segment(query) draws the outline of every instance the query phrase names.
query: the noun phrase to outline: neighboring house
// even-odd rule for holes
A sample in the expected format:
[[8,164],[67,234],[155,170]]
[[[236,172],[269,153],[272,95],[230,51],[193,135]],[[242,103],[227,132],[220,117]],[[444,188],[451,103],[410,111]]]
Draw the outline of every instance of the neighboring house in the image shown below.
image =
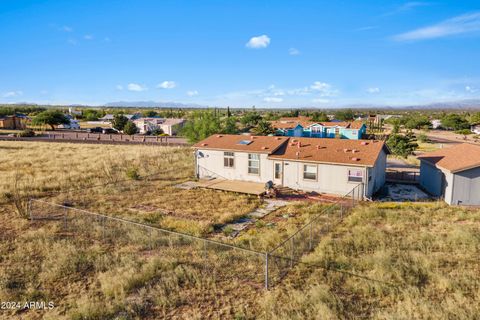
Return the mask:
[[426,153],[418,157],[421,162],[420,171],[420,183],[423,188],[436,197],[443,198],[445,202],[451,205],[480,205],[480,146],[466,143],[432,152]]
[[471,131],[476,134],[480,134],[480,124],[475,124],[471,126]]
[[276,134],[285,136],[294,137],[328,138],[335,138],[359,140],[366,132],[366,127],[364,123],[358,121],[346,122],[318,122],[312,121],[307,117],[299,117],[295,118],[282,118],[276,121],[271,121],[272,127],[276,130]]
[[16,115],[0,116],[0,129],[21,130],[26,129],[27,125],[27,124],[30,120],[27,116],[20,114],[14,114]]
[[437,129],[441,127],[442,123],[441,124],[441,120],[437,119],[434,119],[430,121],[431,124],[433,129]]
[[82,111],[80,110],[75,110],[74,108],[70,107],[67,109],[69,110],[68,113],[73,116],[80,115],[80,116],[82,115]]
[[[106,122],[113,122],[115,114],[106,114],[105,116],[98,119],[99,121]],[[128,120],[132,121],[139,118],[140,116],[140,114],[136,113],[134,114],[124,114],[124,115]]]
[[296,138],[276,136],[260,136],[226,135],[217,134],[210,137],[194,145],[196,173],[199,178],[218,177],[231,180],[249,181],[263,183],[271,181],[276,185],[288,187],[293,189],[340,195],[344,195],[351,191],[357,184],[364,184],[363,192],[365,197],[370,197],[384,185],[385,181],[386,161],[388,150],[382,141],[305,138]]
[[180,129],[182,128],[186,121],[185,119],[163,118],[157,118],[151,117],[153,118],[140,118],[133,121],[139,130],[139,134],[145,134],[149,132],[152,132],[157,129],[161,129],[164,133],[170,135],[170,136],[177,135]]
[[79,121],[74,119],[71,115],[67,115],[67,117],[69,120],[70,121],[69,124],[61,124],[56,127],[59,129],[66,129],[79,130],[80,128],[80,126]]

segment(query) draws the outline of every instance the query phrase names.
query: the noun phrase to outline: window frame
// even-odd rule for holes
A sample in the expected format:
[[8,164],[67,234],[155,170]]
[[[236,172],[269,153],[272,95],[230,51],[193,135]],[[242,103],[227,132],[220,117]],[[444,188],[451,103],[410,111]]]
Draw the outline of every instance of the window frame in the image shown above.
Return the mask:
[[[364,176],[365,178],[364,171],[361,169],[348,169],[347,176],[347,182],[350,183],[364,183]],[[352,175],[351,172],[353,171],[360,172],[361,175]],[[360,180],[351,180],[351,178],[360,178]]]
[[[247,173],[251,175],[255,175],[259,176],[260,174],[260,154],[252,153],[248,153],[247,162]],[[251,166],[251,163],[257,163],[257,167],[255,167]],[[257,172],[251,172],[251,169],[256,169]],[[253,158],[254,156],[255,158],[255,159]]]
[[[224,151],[223,159],[224,163],[224,165],[223,163],[224,168],[232,169],[235,168],[235,153],[233,152]],[[225,162],[228,161],[227,163]]]
[[[302,171],[302,179],[306,181],[318,181],[318,165],[314,164],[303,164]],[[305,173],[310,173],[305,171],[306,167],[314,167],[315,169],[315,178],[306,178]],[[312,174],[311,172],[310,174]]]

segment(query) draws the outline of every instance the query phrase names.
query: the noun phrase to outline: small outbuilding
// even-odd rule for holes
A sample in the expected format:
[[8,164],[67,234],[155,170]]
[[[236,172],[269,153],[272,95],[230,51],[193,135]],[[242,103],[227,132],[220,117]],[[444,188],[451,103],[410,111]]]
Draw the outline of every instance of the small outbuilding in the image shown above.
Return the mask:
[[455,146],[424,154],[418,157],[421,162],[420,171],[420,185],[427,191],[434,196],[444,199],[445,202],[451,205],[480,205],[480,146],[468,143],[464,143]]

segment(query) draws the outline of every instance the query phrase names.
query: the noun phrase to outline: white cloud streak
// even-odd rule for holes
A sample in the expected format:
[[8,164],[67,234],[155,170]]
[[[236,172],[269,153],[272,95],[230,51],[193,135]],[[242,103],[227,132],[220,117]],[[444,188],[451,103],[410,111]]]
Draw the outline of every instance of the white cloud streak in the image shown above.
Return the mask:
[[191,97],[196,96],[200,93],[196,90],[190,90],[192,91],[187,91],[187,92],[186,94]]
[[457,35],[472,33],[480,31],[480,12],[475,12],[454,17],[433,25],[413,30],[405,33],[399,34],[393,37],[393,40],[401,42],[407,41],[424,40],[440,38]]
[[253,37],[246,43],[246,47],[254,49],[259,49],[268,47],[271,41],[271,39],[266,35],[260,35],[262,36],[257,36]]
[[164,81],[156,86],[158,87],[156,88],[167,89],[172,89],[176,87],[178,85],[173,81]]
[[5,92],[2,96],[5,98],[10,98],[17,97],[23,95],[23,92],[19,90],[15,91],[13,91]]
[[380,91],[380,88],[376,87],[370,87],[372,88],[368,88],[367,91],[367,92],[371,94],[380,93],[381,89]]
[[146,86],[134,83],[130,83],[129,85],[128,83],[127,89],[130,91],[139,92],[146,91],[148,88]]
[[270,103],[276,103],[283,102],[283,98],[275,97],[266,97],[262,100],[265,102]]
[[288,55],[297,56],[295,55],[300,55],[300,51],[298,49],[294,48],[290,48],[288,52],[290,54]]

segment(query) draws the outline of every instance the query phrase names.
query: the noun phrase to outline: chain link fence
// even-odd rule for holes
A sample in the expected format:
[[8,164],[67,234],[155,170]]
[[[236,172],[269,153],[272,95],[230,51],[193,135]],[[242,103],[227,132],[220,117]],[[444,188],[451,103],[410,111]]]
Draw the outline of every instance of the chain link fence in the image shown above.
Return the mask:
[[302,256],[311,251],[319,244],[323,236],[339,223],[343,218],[363,197],[363,185],[358,185],[336,203],[330,205],[321,212],[317,214],[305,225],[269,252],[262,252],[169,230],[159,228],[120,218],[94,213],[84,210],[34,199],[29,201],[28,210],[31,221],[47,221],[57,223],[57,232],[66,237],[71,237],[76,242],[100,242],[107,246],[112,246],[120,247],[125,246],[134,247],[136,251],[145,255],[165,257],[185,261],[196,267],[215,282],[234,281],[255,286],[268,288],[279,283],[286,274],[301,260]]
[[314,250],[324,236],[341,221],[350,211],[354,207],[363,199],[363,184],[359,184],[343,197],[317,214],[306,224],[297,230],[297,231],[266,254],[266,280],[265,284],[266,288],[273,286],[281,281],[287,274],[301,259],[306,254]]

